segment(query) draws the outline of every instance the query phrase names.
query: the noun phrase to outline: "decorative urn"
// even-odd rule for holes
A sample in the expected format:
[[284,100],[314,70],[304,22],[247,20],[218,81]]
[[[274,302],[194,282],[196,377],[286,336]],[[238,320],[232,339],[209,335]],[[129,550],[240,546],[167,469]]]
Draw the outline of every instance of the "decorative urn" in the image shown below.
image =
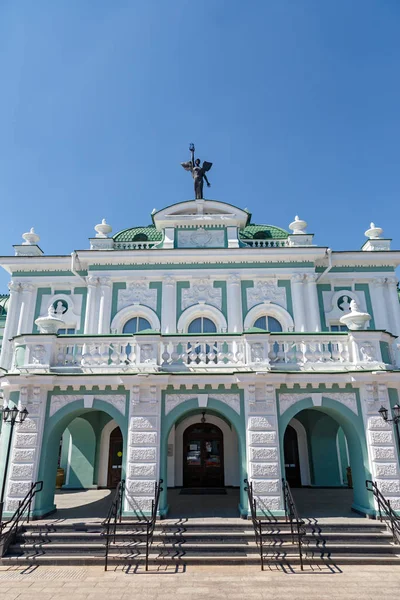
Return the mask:
[[365,329],[366,324],[371,318],[371,314],[361,312],[355,300],[350,301],[350,312],[347,313],[340,318],[340,322],[348,327],[349,330],[361,330]]
[[39,329],[40,333],[45,334],[56,334],[59,328],[65,328],[65,321],[55,314],[55,310],[52,304],[48,310],[48,315],[46,316],[40,317],[35,320],[35,323]]

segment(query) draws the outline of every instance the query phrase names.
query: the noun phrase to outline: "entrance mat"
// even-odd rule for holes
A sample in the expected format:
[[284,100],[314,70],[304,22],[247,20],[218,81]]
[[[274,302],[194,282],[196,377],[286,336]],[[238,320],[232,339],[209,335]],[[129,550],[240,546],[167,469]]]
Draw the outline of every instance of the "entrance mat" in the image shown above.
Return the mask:
[[227,493],[225,488],[182,488],[180,492],[180,495],[226,495]]

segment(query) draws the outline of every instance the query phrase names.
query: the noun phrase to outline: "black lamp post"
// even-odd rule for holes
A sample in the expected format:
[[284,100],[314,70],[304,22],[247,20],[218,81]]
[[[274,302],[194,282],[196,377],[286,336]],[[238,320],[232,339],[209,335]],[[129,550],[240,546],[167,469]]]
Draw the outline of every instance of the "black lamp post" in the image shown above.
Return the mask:
[[396,404],[393,408],[393,419],[388,419],[388,409],[382,405],[378,412],[385,422],[392,422],[394,423],[397,436],[398,448],[399,453],[400,451],[400,433],[399,429],[400,415],[400,405]]
[[11,427],[8,443],[2,486],[0,500],[0,525],[2,521],[4,502],[4,497],[7,479],[9,459],[11,450],[13,431],[16,423],[23,423],[28,415],[27,409],[19,410],[15,405],[11,410],[7,405],[3,410],[3,419],[4,423],[9,423]]

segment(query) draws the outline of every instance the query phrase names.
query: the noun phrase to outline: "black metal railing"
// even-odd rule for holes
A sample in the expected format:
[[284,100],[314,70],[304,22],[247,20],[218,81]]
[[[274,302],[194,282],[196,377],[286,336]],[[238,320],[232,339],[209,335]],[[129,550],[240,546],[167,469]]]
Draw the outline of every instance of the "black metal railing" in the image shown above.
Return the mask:
[[380,491],[376,483],[371,480],[366,480],[366,488],[373,494],[378,506],[379,520],[386,523],[392,534],[394,543],[400,544],[400,518],[392,508],[390,502]]
[[114,498],[106,518],[102,524],[105,529],[104,534],[106,538],[105,551],[105,571],[107,571],[110,545],[110,539],[112,539],[114,544],[115,542],[117,527],[117,522],[121,523],[122,517],[123,497],[125,489],[125,480],[121,480],[118,484],[114,494]]
[[259,550],[261,562],[261,570],[264,570],[264,555],[263,548],[262,525],[261,520],[257,516],[257,504],[254,498],[253,493],[253,484],[246,479],[244,481],[246,485],[244,489],[247,493],[248,501],[250,508],[251,517],[253,525],[255,536],[256,544]]
[[9,520],[0,524],[0,556],[4,556],[7,551],[9,545],[17,533],[23,522],[29,523],[30,521],[33,500],[36,494],[43,490],[43,482],[39,480],[38,482],[32,483],[30,488],[24,499],[18,503],[18,508]]
[[304,521],[300,518],[288,483],[285,479],[282,479],[282,487],[286,522],[289,522],[291,531],[292,543],[298,545],[299,558],[301,570],[303,570],[303,552],[302,547],[303,543],[303,539],[306,533]]
[[154,498],[152,501],[152,506],[151,515],[146,524],[146,549],[145,570],[148,571],[149,556],[149,552],[152,544],[154,531],[157,517],[158,508],[159,504],[160,494],[163,489],[160,485],[164,482],[161,478],[158,483],[155,483],[155,491]]

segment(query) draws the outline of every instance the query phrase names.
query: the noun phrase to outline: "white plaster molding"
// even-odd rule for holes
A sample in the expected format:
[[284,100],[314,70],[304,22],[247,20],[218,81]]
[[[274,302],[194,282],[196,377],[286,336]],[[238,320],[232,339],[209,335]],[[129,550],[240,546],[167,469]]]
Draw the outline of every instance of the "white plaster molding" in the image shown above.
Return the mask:
[[356,395],[354,392],[350,392],[334,393],[328,392],[326,393],[322,393],[322,396],[329,399],[335,400],[339,402],[348,408],[357,415],[358,413]]
[[167,415],[177,406],[183,402],[188,400],[197,399],[197,393],[193,394],[166,394],[165,399],[165,415]]
[[244,327],[245,331],[251,328],[259,317],[266,316],[272,316],[280,322],[283,331],[293,331],[294,327],[294,322],[288,311],[279,305],[266,301],[253,307],[248,312],[244,320]]
[[[227,322],[222,312],[215,307],[208,304],[200,303],[188,308],[182,313],[178,321],[178,325],[177,326],[178,332],[187,333],[189,325],[195,318],[202,317],[206,317],[210,319],[214,322],[219,333],[227,331]],[[212,334],[204,334],[208,335],[212,336]]]
[[234,410],[236,413],[240,415],[240,394],[216,394],[212,393],[209,398],[213,399],[218,400],[224,403]]
[[211,230],[201,227],[194,229],[178,229],[177,234],[177,248],[206,248],[208,247],[213,248],[221,248],[225,247],[225,229],[217,229]]
[[117,308],[118,311],[131,305],[140,304],[149,307],[155,312],[157,307],[157,289],[151,289],[148,282],[144,280],[136,281],[130,283],[125,290],[119,290]]
[[181,304],[183,310],[200,302],[203,302],[209,305],[215,306],[217,309],[221,310],[222,306],[222,288],[214,288],[212,282],[208,277],[191,281],[190,288],[182,288],[182,299]]
[[89,398],[92,396],[93,400],[89,403],[93,406],[93,401],[98,399],[108,403],[115,407],[122,415],[125,415],[125,407],[126,399],[125,395],[99,394],[93,395],[59,395],[52,396],[51,401],[49,415],[51,417],[63,407],[75,401],[80,400],[84,400],[84,406],[90,408],[89,404],[86,400],[86,406],[85,403],[85,398]]
[[307,398],[311,398],[311,393],[297,393],[289,394],[291,393],[279,394],[279,407],[281,415],[287,410],[295,403]]
[[253,288],[247,288],[246,292],[247,294],[247,301],[248,309],[250,309],[262,302],[273,302],[282,306],[282,307],[286,307],[286,291],[284,287],[279,287],[277,281],[273,279],[262,280],[256,281]]
[[114,317],[111,324],[111,331],[114,333],[121,333],[126,322],[132,318],[137,317],[142,317],[148,320],[153,330],[159,331],[161,326],[159,318],[153,310],[146,306],[137,304],[128,306],[120,310]]

